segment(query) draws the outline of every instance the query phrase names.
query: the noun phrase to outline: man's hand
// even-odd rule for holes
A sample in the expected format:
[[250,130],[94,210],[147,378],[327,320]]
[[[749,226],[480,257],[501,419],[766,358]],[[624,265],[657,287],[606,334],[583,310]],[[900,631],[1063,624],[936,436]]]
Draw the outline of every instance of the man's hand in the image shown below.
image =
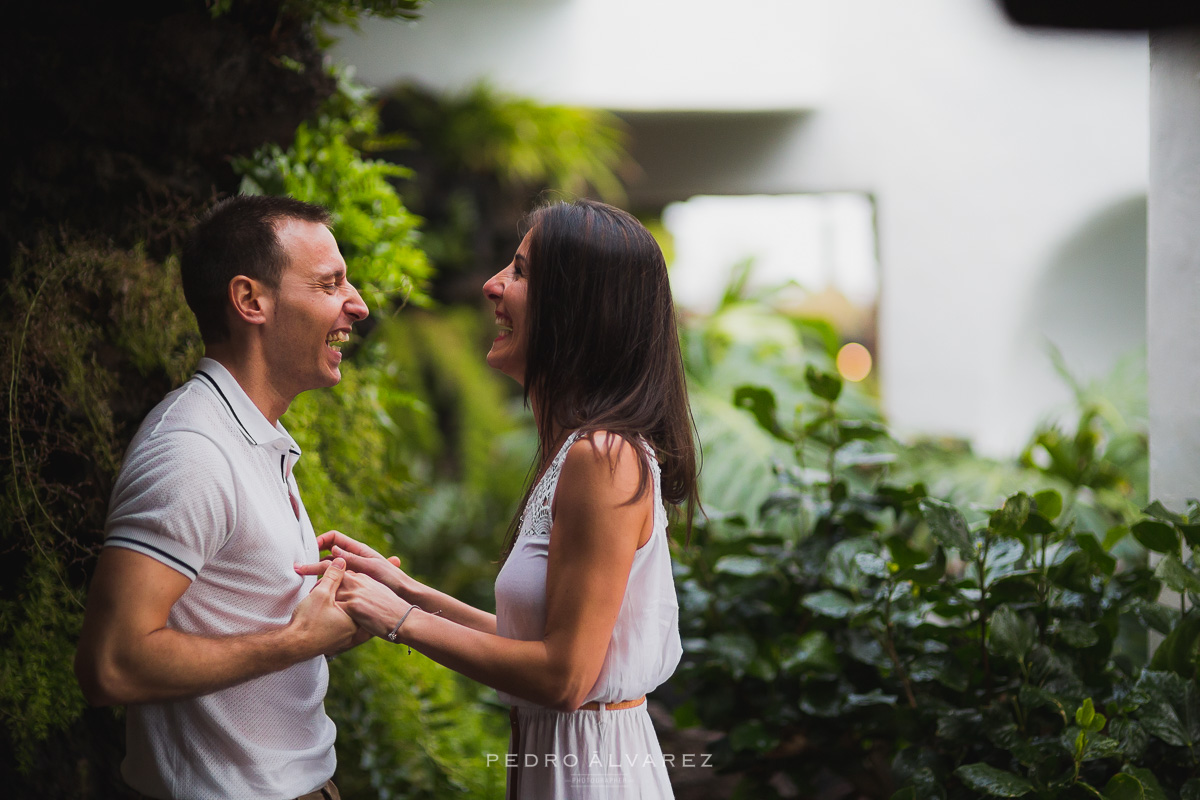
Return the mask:
[[368,546],[338,531],[330,530],[318,537],[317,544],[320,550],[330,549],[332,555],[315,564],[297,565],[296,572],[302,575],[320,575],[325,573],[331,560],[337,558],[344,559],[347,569],[370,577],[387,587],[393,592],[411,602],[415,602],[415,597],[424,586],[410,577],[400,569],[400,559],[394,556],[386,558]]
[[346,561],[336,557],[324,572],[324,576],[307,596],[299,603],[294,612],[289,627],[298,639],[299,646],[309,652],[332,655],[342,652],[364,640],[358,638],[360,633],[358,626],[335,601],[338,590],[346,574]]
[[321,655],[349,648],[359,628],[333,603],[344,569],[344,561],[298,605],[289,624],[272,630],[227,636],[204,636],[180,632],[167,626],[170,609],[192,583],[185,575],[141,553],[121,547],[103,548],[89,595],[84,626],[76,656],[76,673],[86,698],[93,706],[154,702],[204,695]]

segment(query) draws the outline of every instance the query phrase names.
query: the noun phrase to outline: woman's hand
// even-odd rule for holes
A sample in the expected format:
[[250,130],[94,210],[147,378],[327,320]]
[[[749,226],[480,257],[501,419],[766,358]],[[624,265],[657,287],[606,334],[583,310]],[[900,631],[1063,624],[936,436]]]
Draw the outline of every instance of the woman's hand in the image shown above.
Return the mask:
[[420,585],[400,569],[400,559],[394,556],[386,558],[368,546],[336,530],[331,530],[319,536],[317,540],[318,550],[331,550],[332,554],[314,564],[296,565],[296,572],[302,575],[322,575],[333,558],[345,559],[347,570],[368,575],[397,594],[412,599]]
[[411,607],[409,603],[399,597],[385,586],[367,575],[347,570],[337,590],[336,605],[354,620],[360,628],[375,636],[385,638]]

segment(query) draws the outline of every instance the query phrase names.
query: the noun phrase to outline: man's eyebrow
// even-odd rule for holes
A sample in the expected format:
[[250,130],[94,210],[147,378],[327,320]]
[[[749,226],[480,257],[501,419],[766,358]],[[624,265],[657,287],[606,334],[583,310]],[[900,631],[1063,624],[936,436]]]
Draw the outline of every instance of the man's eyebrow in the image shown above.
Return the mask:
[[344,268],[340,267],[333,267],[318,274],[318,280],[340,279],[345,276],[346,272]]

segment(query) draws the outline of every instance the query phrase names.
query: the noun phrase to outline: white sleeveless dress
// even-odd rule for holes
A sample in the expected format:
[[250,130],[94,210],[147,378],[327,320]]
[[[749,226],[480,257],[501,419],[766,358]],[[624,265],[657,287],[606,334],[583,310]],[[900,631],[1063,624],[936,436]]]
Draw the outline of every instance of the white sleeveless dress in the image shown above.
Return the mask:
[[[587,800],[644,798],[650,800],[673,797],[661,751],[645,703],[629,709],[560,712],[502,692],[499,699],[513,706],[516,718],[509,759],[516,755],[516,768],[509,771],[508,797],[523,800]],[[678,604],[673,581],[658,463],[651,454],[650,463],[654,497],[654,524],[650,539],[636,552],[624,597],[599,677],[584,702],[616,703],[636,699],[653,690],[672,675],[682,654],[678,623]],[[552,504],[563,462],[579,434],[571,433],[530,496],[515,545],[497,578],[495,588],[498,634],[511,639],[538,640],[544,637],[546,616],[546,580]],[[514,795],[514,776],[520,789]]]

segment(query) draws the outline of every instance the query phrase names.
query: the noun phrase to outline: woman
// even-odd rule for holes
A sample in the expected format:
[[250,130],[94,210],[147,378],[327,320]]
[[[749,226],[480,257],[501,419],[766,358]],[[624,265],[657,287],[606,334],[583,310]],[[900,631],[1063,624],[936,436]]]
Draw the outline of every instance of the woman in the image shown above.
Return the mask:
[[[696,501],[695,453],[673,305],[662,251],[634,217],[608,205],[584,200],[544,207],[530,215],[528,230],[511,264],[484,285],[484,294],[494,303],[498,333],[487,356],[488,364],[521,383],[536,420],[539,442],[538,472],[513,523],[496,587],[497,614],[493,616],[421,584],[365,546],[337,532],[324,533],[318,543],[348,563],[337,601],[367,632],[413,647],[436,661],[495,688],[512,709],[509,798],[671,797],[665,766],[645,705],[645,695],[671,676],[681,655],[677,604],[672,578],[663,501],[686,506],[688,527]],[[306,575],[323,571],[323,564],[297,568]]]

